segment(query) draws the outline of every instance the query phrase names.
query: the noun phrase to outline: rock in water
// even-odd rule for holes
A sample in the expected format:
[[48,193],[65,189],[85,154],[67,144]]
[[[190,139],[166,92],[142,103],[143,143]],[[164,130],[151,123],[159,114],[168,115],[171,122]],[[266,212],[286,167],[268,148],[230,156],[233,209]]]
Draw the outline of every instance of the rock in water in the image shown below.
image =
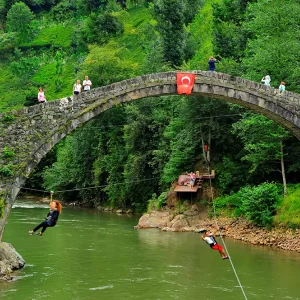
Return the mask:
[[21,255],[18,253],[16,251],[12,245],[8,243],[2,242],[0,242],[0,280],[5,280],[3,281],[11,280],[12,278],[12,274],[11,274],[13,270],[21,269],[25,264],[25,262]]

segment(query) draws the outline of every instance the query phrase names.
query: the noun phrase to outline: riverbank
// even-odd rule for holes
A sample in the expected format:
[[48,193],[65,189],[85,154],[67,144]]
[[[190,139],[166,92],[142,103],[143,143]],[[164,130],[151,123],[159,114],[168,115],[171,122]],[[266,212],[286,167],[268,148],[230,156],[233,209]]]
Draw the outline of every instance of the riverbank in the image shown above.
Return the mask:
[[[300,253],[300,229],[293,230],[284,228],[274,228],[270,230],[254,226],[252,223],[242,218],[234,219],[222,217],[217,220],[220,229],[220,233],[224,236],[256,245],[260,245],[277,248],[285,250],[295,251]],[[213,229],[216,225],[215,219],[208,218],[207,213],[196,205],[192,205],[191,208],[184,212],[178,214],[173,211],[168,209],[160,211],[152,211],[144,215],[140,218],[137,226],[134,227],[137,229],[154,228],[158,228],[163,231],[184,232],[191,232],[196,231],[200,228]]]
[[23,267],[25,265],[25,261],[19,253],[18,254],[12,245],[8,243],[2,242],[0,242],[0,281],[9,281],[13,280],[13,271],[16,270],[23,268]]

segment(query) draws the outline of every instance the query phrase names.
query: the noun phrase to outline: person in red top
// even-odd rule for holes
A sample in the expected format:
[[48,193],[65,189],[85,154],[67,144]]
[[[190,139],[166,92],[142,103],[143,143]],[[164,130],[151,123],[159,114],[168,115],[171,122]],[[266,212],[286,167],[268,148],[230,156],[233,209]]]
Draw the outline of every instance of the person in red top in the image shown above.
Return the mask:
[[222,246],[218,244],[214,236],[216,233],[218,229],[214,229],[212,233],[207,231],[206,229],[205,229],[200,231],[204,233],[204,234],[202,237],[203,240],[214,250],[218,250],[223,260],[224,259],[229,259],[229,258],[225,252]]

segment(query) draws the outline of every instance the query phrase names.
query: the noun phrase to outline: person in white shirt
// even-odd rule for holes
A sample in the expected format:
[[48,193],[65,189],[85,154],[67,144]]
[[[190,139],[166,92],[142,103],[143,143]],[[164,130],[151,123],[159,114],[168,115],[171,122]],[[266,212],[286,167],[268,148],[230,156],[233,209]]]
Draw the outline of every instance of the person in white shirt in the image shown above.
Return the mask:
[[92,83],[88,78],[88,76],[85,76],[85,80],[83,82],[83,91],[89,91],[91,89]]
[[218,250],[223,260],[224,259],[229,259],[229,258],[225,252],[222,246],[218,244],[214,236],[218,229],[214,229],[214,230],[212,233],[207,231],[206,229],[205,229],[200,231],[204,233],[204,234],[202,237],[203,240],[214,250]]
[[82,87],[80,83],[80,80],[76,80],[78,81],[74,84],[73,89],[74,96],[75,95],[79,95],[81,92]]
[[267,76],[263,77],[261,81],[264,82],[264,85],[269,86],[270,86],[270,83],[271,79],[269,75],[265,75]]

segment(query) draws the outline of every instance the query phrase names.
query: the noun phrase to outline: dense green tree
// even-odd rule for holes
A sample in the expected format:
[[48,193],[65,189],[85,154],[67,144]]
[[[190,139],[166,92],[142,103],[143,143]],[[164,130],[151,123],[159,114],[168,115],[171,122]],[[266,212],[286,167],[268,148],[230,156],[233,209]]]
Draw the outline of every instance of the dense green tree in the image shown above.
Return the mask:
[[62,1],[52,8],[51,13],[53,19],[59,21],[63,21],[67,19],[67,18],[70,19],[76,17],[76,14],[80,8],[79,8],[77,3],[74,1],[64,0]]
[[49,11],[50,9],[58,3],[61,1],[59,0],[21,0],[23,1],[17,0],[4,0],[4,4],[6,9],[9,10],[13,5],[14,4],[18,2],[22,2],[28,6],[29,6],[31,10],[35,13],[37,13],[44,9],[45,10]]
[[192,22],[195,16],[198,12],[198,11],[202,5],[202,1],[200,0],[185,0],[184,3],[184,15],[185,21],[184,21],[186,25]]
[[132,77],[135,73],[135,66],[130,63],[132,62],[125,61],[121,59],[121,54],[125,51],[129,51],[125,48],[119,48],[115,47],[115,44],[110,44],[110,46],[103,48],[94,45],[89,47],[89,53],[87,57],[83,66],[84,71],[82,75],[89,74],[90,78],[93,78],[93,86],[95,87],[105,85],[123,80]]
[[239,62],[243,56],[249,34],[242,28],[242,24],[245,19],[245,14],[248,3],[253,2],[253,0],[226,0],[213,4],[214,35],[214,51],[222,58],[231,58]]
[[27,5],[22,2],[18,2],[14,4],[13,4],[7,15],[7,27],[8,31],[17,33],[19,37],[19,39],[26,40],[27,37],[30,30],[30,24],[34,17],[33,13],[30,10]]
[[234,131],[242,140],[247,154],[241,159],[249,161],[252,165],[250,172],[254,172],[258,169],[264,169],[266,173],[277,171],[281,173],[283,185],[284,185],[284,195],[286,195],[286,176],[284,160],[284,141],[288,138],[289,134],[286,130],[273,121],[268,119],[261,115],[255,115],[251,114],[249,115],[245,115],[244,118],[233,125]]
[[82,5],[85,6],[88,13],[95,12],[98,8],[103,7],[108,3],[108,0],[87,0],[83,1]]
[[157,2],[154,8],[154,17],[158,20],[157,28],[161,35],[163,48],[164,58],[165,62],[169,64],[173,67],[179,66],[183,63],[184,57],[185,40],[184,17],[184,6],[182,1],[176,0],[162,0]]
[[114,16],[110,13],[106,13],[102,14],[92,13],[87,21],[82,33],[82,38],[89,43],[95,43],[102,44],[106,42],[111,38],[122,34],[124,30],[123,24],[118,17]]

